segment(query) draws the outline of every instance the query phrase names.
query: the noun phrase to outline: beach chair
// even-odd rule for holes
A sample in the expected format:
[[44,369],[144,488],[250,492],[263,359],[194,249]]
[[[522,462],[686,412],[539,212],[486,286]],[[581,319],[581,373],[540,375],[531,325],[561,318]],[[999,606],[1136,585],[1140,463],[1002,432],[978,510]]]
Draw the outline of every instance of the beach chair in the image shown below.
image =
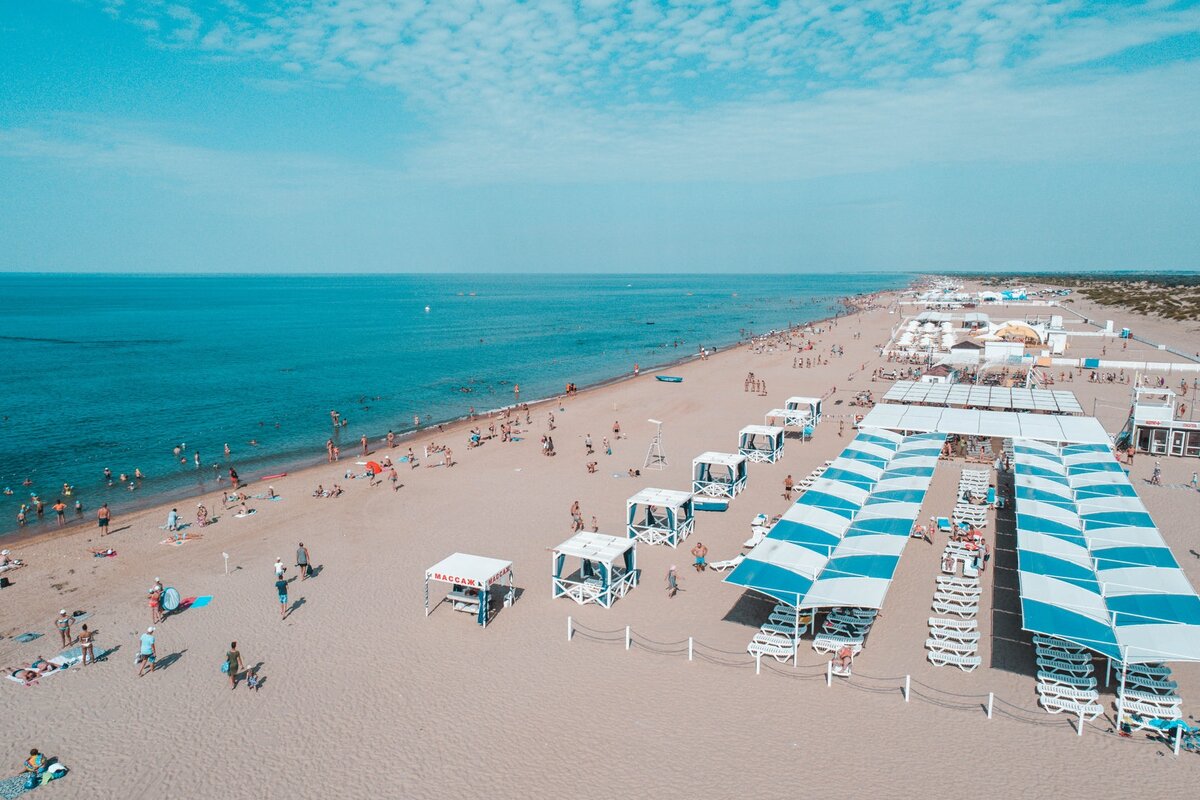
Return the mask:
[[762,527],[753,529],[751,537],[742,544],[743,548],[754,548],[764,540],[767,536],[769,529],[765,527]]
[[1054,648],[1046,647],[1035,648],[1036,656],[1039,658],[1074,664],[1092,664],[1093,658],[1090,653],[1082,653],[1058,650]]
[[709,562],[707,565],[708,569],[718,572],[723,572],[737,567],[745,558],[745,554],[740,554],[732,558],[723,561]]
[[1094,689],[1098,686],[1095,678],[1090,676],[1078,676],[1060,672],[1046,671],[1037,671],[1037,678],[1040,684],[1057,684],[1084,689]]
[[1170,677],[1171,672],[1170,668],[1161,665],[1147,664],[1137,664],[1135,665],[1129,665],[1126,669],[1126,674],[1159,679],[1166,679]]
[[957,642],[978,644],[981,634],[977,631],[971,631],[957,630],[949,628],[934,628],[930,627],[930,636],[932,640]]
[[1173,680],[1160,680],[1149,678],[1134,677],[1127,675],[1125,683],[1127,688],[1146,692],[1162,694],[1174,694],[1178,689],[1178,684]]
[[931,639],[926,640],[925,646],[929,651],[940,653],[948,653],[971,656],[975,654],[978,649],[978,642],[961,642],[943,639]]
[[1098,701],[1099,693],[1097,689],[1078,688],[1059,684],[1043,684],[1039,683],[1036,688],[1039,696],[1049,696],[1073,701],[1081,703],[1093,703]]
[[927,656],[928,660],[935,666],[945,666],[950,665],[959,667],[963,671],[968,672],[972,671],[981,665],[982,661],[979,656],[965,655],[943,652],[928,651]]
[[813,648],[816,652],[825,653],[834,653],[844,646],[849,646],[854,654],[861,652],[863,645],[863,638],[840,636],[822,633],[815,636],[813,642]]
[[978,587],[970,588],[965,588],[949,586],[939,586],[935,591],[934,599],[942,600],[950,602],[958,600],[968,600],[977,603],[981,595],[981,591]]
[[1082,677],[1093,675],[1093,667],[1091,662],[1081,663],[1069,662],[1052,659],[1036,658],[1036,664],[1040,669],[1051,673],[1066,674]]
[[[1168,706],[1149,704],[1126,699],[1123,704],[1124,713],[1139,715],[1147,720],[1144,724],[1136,726],[1145,729],[1150,729],[1154,727],[1147,721],[1151,719],[1171,720],[1182,719],[1182,712],[1178,706]],[[1114,702],[1114,708],[1118,708],[1118,702]]]
[[938,617],[929,617],[928,622],[929,628],[964,631],[972,631],[977,630],[978,624],[977,620],[973,619],[954,619]]
[[1059,638],[1040,634],[1034,634],[1033,639],[1035,646],[1040,646],[1053,647],[1065,651],[1085,652],[1085,649],[1075,644]]
[[938,586],[951,588],[972,589],[978,590],[980,587],[980,582],[976,579],[970,579],[940,576],[936,576],[935,580]]
[[937,517],[937,527],[938,531],[948,533],[952,531],[953,527],[949,517]]
[[1081,715],[1089,721],[1103,714],[1104,708],[1098,703],[1083,703],[1059,696],[1043,694],[1039,696],[1039,704],[1050,713],[1054,714],[1066,712],[1076,716]]
[[933,612],[943,615],[953,615],[965,618],[975,616],[978,612],[978,604],[971,604],[954,601],[943,601],[935,600],[932,605]]
[[1127,686],[1123,692],[1118,688],[1117,693],[1119,697],[1124,697],[1127,703],[1131,702],[1165,708],[1163,709],[1177,708],[1183,703],[1180,696],[1176,694],[1163,694],[1132,689]]
[[750,524],[752,531],[758,527],[768,527],[768,514],[760,513],[753,518]]
[[759,631],[747,646],[748,652],[753,655],[769,656],[781,663],[785,662],[794,656],[797,644],[796,640],[789,637]]

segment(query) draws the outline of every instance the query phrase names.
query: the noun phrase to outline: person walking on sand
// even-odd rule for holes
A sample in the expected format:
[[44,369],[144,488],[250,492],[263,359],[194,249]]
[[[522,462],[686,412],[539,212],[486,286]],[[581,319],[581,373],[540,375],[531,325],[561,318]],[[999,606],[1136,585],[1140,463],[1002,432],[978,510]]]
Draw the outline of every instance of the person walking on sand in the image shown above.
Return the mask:
[[142,677],[148,668],[151,673],[154,671],[156,663],[156,640],[154,636],[155,627],[150,625],[145,633],[140,636],[139,647],[139,654],[137,660],[139,667],[138,677]]
[[296,556],[296,564],[302,580],[306,580],[312,573],[309,552],[302,541],[298,545]]
[[78,637],[78,642],[81,648],[82,656],[82,665],[95,664],[94,645],[94,633],[89,630],[88,626],[85,622],[81,627]]
[[792,494],[794,486],[793,476],[789,473],[784,480],[784,493],[783,495],[785,500],[790,502],[792,498]]
[[61,646],[65,648],[71,644],[72,640],[71,631],[72,619],[67,613],[66,609],[61,609],[56,620],[56,627],[60,634]]
[[111,514],[108,508],[108,504],[104,502],[98,510],[97,515],[97,519],[100,537],[108,534],[108,530],[111,518]]
[[695,546],[692,548],[691,553],[695,560],[694,567],[697,572],[703,572],[706,567],[706,557],[708,553],[708,548],[701,542],[697,542]]
[[238,674],[243,668],[243,662],[238,648],[237,641],[230,642],[230,648],[226,655],[225,670],[230,680],[231,690],[236,689],[237,679]]
[[389,470],[389,478],[388,478],[391,483],[393,490],[396,491],[400,488],[398,482],[398,474],[396,469],[393,465]]
[[606,453],[606,455],[611,456],[612,454],[612,450],[611,446],[607,437],[602,437],[602,445]]
[[614,440],[618,440],[621,438],[620,427],[619,421],[614,421],[613,425],[612,430],[614,436]]
[[675,597],[678,591],[678,579],[676,569],[676,565],[672,564],[669,568],[666,578],[667,586],[667,595],[669,599]]
[[286,618],[288,605],[288,583],[285,577],[281,574],[279,574],[275,583],[275,587],[277,591],[279,600],[281,607],[281,619]]
[[283,577],[286,570],[286,568],[283,564],[281,558],[277,557],[277,559],[274,565],[275,574],[277,579]]
[[585,455],[592,455],[594,452],[592,439],[590,433],[585,435],[585,448],[586,452]]

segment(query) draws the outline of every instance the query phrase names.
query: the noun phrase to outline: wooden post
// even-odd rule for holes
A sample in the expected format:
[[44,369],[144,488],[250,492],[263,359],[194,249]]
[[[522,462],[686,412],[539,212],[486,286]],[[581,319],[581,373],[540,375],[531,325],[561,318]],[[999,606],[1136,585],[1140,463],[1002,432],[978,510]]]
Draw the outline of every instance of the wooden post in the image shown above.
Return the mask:
[[762,652],[757,652],[756,655],[756,675],[761,674],[761,662]]
[[989,720],[992,719],[994,699],[994,693],[989,692],[988,698],[987,713],[987,717]]
[[832,660],[827,662],[827,686],[832,687]]
[[688,658],[689,662],[693,660],[693,637],[689,637],[688,642]]
[[911,675],[906,674],[905,678],[904,695],[904,699],[906,703],[909,702],[910,697],[911,685]]
[[572,617],[568,615],[567,622],[567,640],[569,643],[572,639],[573,633],[573,626]]
[[628,651],[631,647],[631,635],[630,626],[627,625],[625,631],[625,649]]

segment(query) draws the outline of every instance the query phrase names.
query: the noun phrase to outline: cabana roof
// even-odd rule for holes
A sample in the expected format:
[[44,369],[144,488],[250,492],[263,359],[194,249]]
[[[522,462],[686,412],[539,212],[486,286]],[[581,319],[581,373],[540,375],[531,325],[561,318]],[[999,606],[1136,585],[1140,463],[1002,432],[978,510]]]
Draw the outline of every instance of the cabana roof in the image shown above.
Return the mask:
[[647,488],[642,490],[628,500],[629,505],[636,504],[668,508],[680,508],[687,504],[693,497],[693,493],[685,491],[651,488]]
[[921,382],[901,381],[894,384],[882,397],[885,402],[972,408],[997,411],[1016,410],[1044,411],[1049,413],[1078,415],[1084,412],[1073,392],[1066,390],[1029,389],[965,384],[933,384]]
[[778,436],[784,432],[784,428],[777,426],[772,426],[752,424],[742,428],[738,435],[762,435],[774,437]]
[[426,580],[435,580],[477,588],[486,588],[496,583],[511,572],[512,562],[504,560],[460,553],[454,553],[426,570]]
[[710,464],[731,467],[735,466],[748,460],[745,455],[710,451],[701,454],[693,459],[693,464]]
[[620,538],[592,532],[581,531],[553,549],[555,553],[608,564],[612,564],[635,546],[636,540],[628,538]]

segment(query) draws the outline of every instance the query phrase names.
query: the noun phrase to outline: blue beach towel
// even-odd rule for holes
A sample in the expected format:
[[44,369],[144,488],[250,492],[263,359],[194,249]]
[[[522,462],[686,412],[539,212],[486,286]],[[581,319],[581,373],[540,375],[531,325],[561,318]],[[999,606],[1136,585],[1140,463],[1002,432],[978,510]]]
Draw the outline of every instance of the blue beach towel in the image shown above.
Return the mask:
[[13,638],[20,643],[27,643],[35,640],[44,634],[33,632],[27,632]]
[[192,601],[189,607],[192,608],[200,608],[206,606],[211,603],[213,596],[199,596]]

